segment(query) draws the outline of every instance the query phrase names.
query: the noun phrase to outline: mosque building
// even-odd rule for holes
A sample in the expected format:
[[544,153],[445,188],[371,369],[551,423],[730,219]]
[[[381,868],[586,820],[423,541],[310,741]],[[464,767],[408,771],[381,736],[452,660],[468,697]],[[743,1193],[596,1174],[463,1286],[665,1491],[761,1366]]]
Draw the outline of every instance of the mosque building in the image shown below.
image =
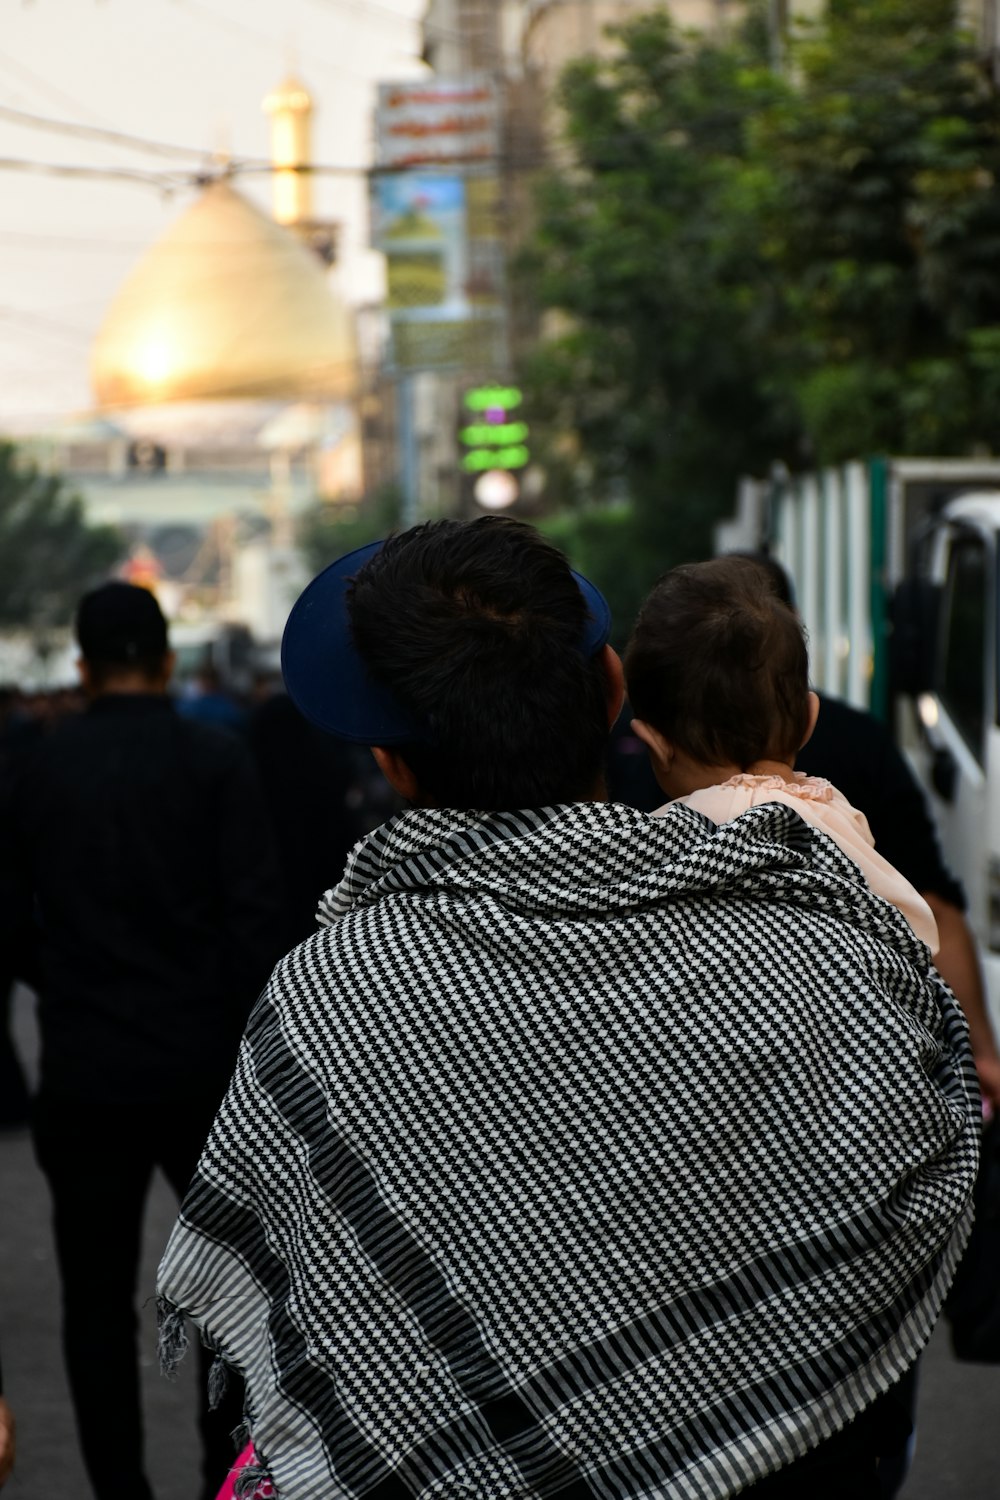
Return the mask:
[[292,541],[295,518],[318,500],[354,501],[363,490],[357,422],[358,369],[353,316],[334,284],[336,226],[314,219],[311,200],[310,94],[291,76],[263,102],[272,124],[273,218],[244,196],[224,166],[141,258],[114,298],[91,351],[91,382],[96,409],[27,444],[83,497],[89,519],[122,528],[132,549],[125,575],[152,582],[172,615],[215,613],[238,620],[263,640],[278,638],[287,610],[304,580]]

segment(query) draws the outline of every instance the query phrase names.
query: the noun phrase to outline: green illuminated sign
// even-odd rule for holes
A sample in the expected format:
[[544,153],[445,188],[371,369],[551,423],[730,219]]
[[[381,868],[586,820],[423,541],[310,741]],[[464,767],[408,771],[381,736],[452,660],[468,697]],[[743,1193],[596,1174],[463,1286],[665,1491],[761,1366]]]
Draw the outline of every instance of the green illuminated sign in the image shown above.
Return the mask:
[[516,469],[526,466],[530,458],[530,452],[525,445],[513,445],[505,448],[489,449],[476,449],[465,454],[462,460],[462,467],[468,472],[478,472],[493,469]]
[[469,411],[480,412],[493,409],[510,410],[520,405],[523,399],[521,390],[515,387],[485,386],[470,390],[464,397],[464,403]]
[[462,429],[461,434],[462,442],[470,447],[484,445],[521,443],[528,437],[528,425],[522,422],[492,424],[487,423],[471,425]]
[[527,422],[511,419],[511,415],[521,405],[523,398],[521,390],[512,386],[489,385],[476,388],[464,393],[463,406],[477,418],[460,429],[460,442],[465,451],[460,462],[467,473],[482,473],[492,470],[508,470],[524,468],[530,461],[531,454],[527,444],[529,429]]

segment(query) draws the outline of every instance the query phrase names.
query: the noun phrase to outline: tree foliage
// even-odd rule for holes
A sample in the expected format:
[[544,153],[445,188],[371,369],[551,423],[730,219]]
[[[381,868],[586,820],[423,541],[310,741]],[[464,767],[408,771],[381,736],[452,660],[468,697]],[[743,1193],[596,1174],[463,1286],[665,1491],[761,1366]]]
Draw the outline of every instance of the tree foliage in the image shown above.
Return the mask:
[[651,13],[620,31],[621,50],[609,63],[587,58],[569,68],[561,94],[575,169],[552,176],[541,186],[538,227],[523,266],[540,302],[567,320],[560,336],[542,342],[526,376],[544,427],[569,454],[562,471],[581,475],[587,500],[628,496],[635,504],[639,532],[652,550],[705,551],[710,518],[731,496],[737,475],[785,445],[782,411],[758,380],[757,340],[773,297],[754,244],[753,194],[743,176],[745,127],[750,115],[766,107],[780,86],[750,39],[744,50],[707,44],[693,46],[678,33],[665,13]]
[[124,553],[124,539],[111,527],[87,524],[81,499],[67,492],[61,476],[40,473],[34,465],[20,462],[14,445],[0,442],[0,627],[61,625],[72,618],[81,593],[107,575]]
[[824,26],[801,38],[793,54],[800,83],[748,130],[748,155],[769,163],[775,186],[763,222],[765,249],[785,288],[781,310],[786,337],[781,378],[796,391],[800,422],[811,450],[824,462],[878,449],[903,453],[959,454],[994,443],[995,401],[1000,363],[1000,109],[969,37],[959,28],[953,0],[833,0]]
[[373,541],[383,538],[400,525],[402,500],[395,488],[388,485],[356,506],[346,506],[325,501],[316,502],[302,517],[298,526],[296,541],[311,571],[316,574],[336,559]]
[[825,19],[791,37],[782,73],[773,70],[763,14],[753,12],[743,32],[725,39],[683,36],[664,13],[646,14],[617,30],[618,51],[606,60],[580,60],[565,73],[561,89],[568,159],[540,185],[537,225],[520,267],[525,286],[550,318],[550,334],[532,354],[524,372],[555,498],[568,506],[627,501],[632,511],[633,542],[648,573],[710,550],[712,521],[732,506],[739,474],[765,473],[776,460],[796,469],[877,450],[953,454],[993,447],[1000,383],[1000,108],[950,0],[829,0]]

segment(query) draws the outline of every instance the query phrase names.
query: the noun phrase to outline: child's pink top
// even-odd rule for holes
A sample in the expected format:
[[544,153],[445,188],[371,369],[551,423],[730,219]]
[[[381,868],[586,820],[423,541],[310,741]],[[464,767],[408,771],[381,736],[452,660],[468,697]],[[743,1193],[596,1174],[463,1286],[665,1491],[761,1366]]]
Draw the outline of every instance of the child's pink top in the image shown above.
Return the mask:
[[[236,1489],[242,1470],[256,1462],[256,1456],[252,1443],[248,1443],[235,1460],[232,1468],[216,1500],[234,1500]],[[263,1480],[254,1491],[254,1500],[263,1500],[274,1495],[274,1490],[269,1480]]]
[[[806,820],[828,834],[858,866],[872,891],[899,908],[918,938],[935,954],[940,946],[936,922],[928,904],[914,887],[874,849],[874,842],[865,816],[851,805],[843,795],[826,780],[794,772],[790,782],[778,776],[760,776],[745,773],[677,799],[719,824],[729,822],[753,806],[775,801],[791,806]],[[656,811],[661,815],[670,803]]]

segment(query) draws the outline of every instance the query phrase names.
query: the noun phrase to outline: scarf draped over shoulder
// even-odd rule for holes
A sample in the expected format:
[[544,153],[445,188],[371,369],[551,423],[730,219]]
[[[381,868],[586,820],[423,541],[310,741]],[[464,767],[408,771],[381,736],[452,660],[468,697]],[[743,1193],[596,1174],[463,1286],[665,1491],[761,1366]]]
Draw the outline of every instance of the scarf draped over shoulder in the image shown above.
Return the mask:
[[978,1144],[978,1099],[964,1019],[899,912],[873,896],[841,850],[783,805],[759,806],[720,828],[687,807],[655,819],[618,805],[577,804],[516,815],[407,811],[358,845],[342,883],[322,900],[322,929],[280,963],[252,1015],[234,1076],[159,1270],[164,1354],[175,1355],[183,1317],[246,1383],[249,1434],[280,1500],[556,1500],[724,1500],[800,1456],[850,1421],[908,1369],[928,1337],[967,1234]]

